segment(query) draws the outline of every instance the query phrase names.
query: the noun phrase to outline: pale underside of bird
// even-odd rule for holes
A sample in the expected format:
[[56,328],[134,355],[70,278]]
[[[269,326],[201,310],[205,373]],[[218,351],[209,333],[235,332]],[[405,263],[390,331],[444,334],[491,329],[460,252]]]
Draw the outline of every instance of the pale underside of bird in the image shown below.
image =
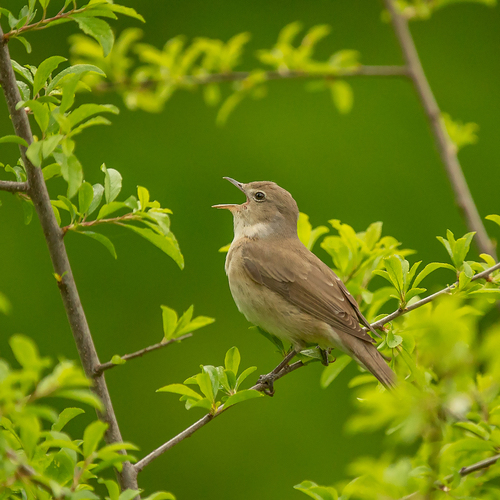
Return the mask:
[[394,374],[374,345],[372,337],[361,327],[360,323],[377,335],[361,312],[357,303],[342,282],[332,270],[302,244],[297,235],[298,208],[296,202],[288,192],[272,182],[254,182],[245,184],[226,178],[246,194],[247,201],[240,205],[215,205],[216,208],[226,208],[233,213],[235,234],[227,256],[225,266],[232,295],[238,308],[250,322],[283,340],[291,343],[296,352],[312,344],[326,350],[332,347],[348,354],[369,371],[387,388],[395,384]]

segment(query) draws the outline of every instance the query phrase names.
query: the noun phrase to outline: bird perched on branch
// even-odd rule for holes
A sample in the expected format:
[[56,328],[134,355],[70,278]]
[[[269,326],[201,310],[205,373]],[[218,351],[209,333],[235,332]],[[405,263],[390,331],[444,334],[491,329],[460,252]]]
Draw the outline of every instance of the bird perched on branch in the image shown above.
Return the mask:
[[227,255],[225,266],[231,292],[239,311],[252,323],[281,339],[292,343],[293,349],[279,366],[284,367],[294,355],[308,345],[314,344],[327,351],[335,347],[349,355],[370,372],[386,387],[392,387],[396,380],[395,375],[376,348],[372,337],[361,327],[360,323],[377,335],[361,312],[357,303],[343,283],[332,270],[302,244],[297,235],[298,207],[291,194],[273,182],[253,182],[245,184],[230,178],[224,177],[246,195],[246,203],[214,205],[215,208],[228,209],[234,216],[234,237]]

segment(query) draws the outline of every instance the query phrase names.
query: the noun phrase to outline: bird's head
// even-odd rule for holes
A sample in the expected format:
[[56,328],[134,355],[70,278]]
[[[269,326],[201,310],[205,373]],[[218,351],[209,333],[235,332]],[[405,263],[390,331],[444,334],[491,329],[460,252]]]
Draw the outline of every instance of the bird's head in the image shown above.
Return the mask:
[[273,182],[259,181],[245,184],[227,177],[223,177],[240,189],[246,196],[246,202],[242,204],[230,204],[214,205],[214,208],[229,209],[234,217],[235,238],[243,237],[260,238],[272,236],[283,236],[288,237],[297,235],[297,222],[299,214],[297,204],[290,193]]

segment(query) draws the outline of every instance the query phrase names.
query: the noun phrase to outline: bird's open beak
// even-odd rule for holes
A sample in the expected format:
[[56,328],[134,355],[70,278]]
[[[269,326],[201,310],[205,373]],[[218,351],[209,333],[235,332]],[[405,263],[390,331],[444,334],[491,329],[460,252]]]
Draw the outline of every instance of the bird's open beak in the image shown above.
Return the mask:
[[[212,208],[225,209],[231,210],[238,209],[244,204],[219,204],[217,205],[213,205]],[[222,177],[226,180],[230,182],[234,185],[244,193],[246,194],[244,188],[244,184],[241,183],[231,178],[227,177]],[[248,202],[248,197],[247,200]]]

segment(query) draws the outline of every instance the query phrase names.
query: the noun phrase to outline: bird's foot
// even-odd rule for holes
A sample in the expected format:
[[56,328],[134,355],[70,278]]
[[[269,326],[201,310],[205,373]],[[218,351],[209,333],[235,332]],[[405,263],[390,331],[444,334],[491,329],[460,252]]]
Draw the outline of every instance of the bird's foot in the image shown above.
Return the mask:
[[329,356],[332,350],[332,348],[324,349],[318,346],[321,356],[321,361],[322,365],[327,366],[330,364]]
[[280,374],[283,369],[288,366],[289,361],[295,357],[297,350],[292,349],[276,367],[273,371],[268,374],[259,376],[258,384],[261,384],[265,386],[263,390],[264,393],[270,396],[274,396],[274,381],[278,378],[280,378]]
[[263,392],[267,395],[272,397],[275,393],[274,388],[274,381],[276,380],[276,376],[277,375],[272,372],[270,373],[265,375],[261,375],[258,380],[258,384],[260,384],[264,386]]

